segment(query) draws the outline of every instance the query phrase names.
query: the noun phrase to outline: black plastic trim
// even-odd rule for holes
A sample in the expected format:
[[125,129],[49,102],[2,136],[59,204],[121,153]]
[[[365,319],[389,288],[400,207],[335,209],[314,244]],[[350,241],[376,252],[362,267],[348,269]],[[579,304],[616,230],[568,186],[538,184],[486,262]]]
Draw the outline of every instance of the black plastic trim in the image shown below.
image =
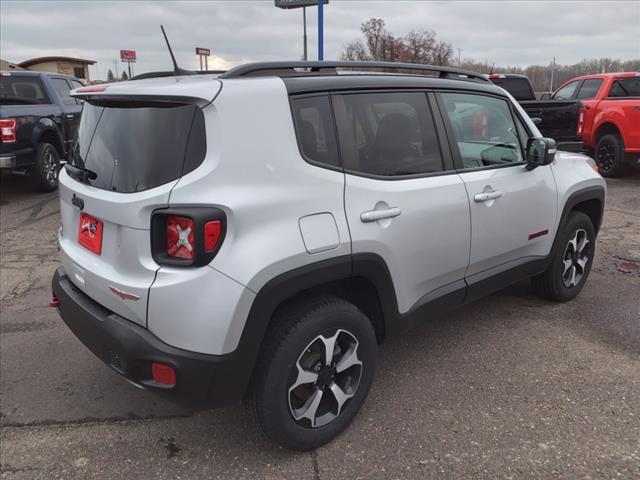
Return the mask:
[[[235,352],[225,355],[211,355],[192,352],[167,345],[141,326],[127,320],[101,306],[77,288],[59,266],[52,279],[52,293],[60,302],[59,313],[65,323],[78,339],[101,360],[132,383],[149,390],[177,404],[193,409],[227,406],[236,402],[245,394],[247,380],[239,376],[238,372],[248,372],[254,366],[246,364],[244,358]],[[159,362],[172,366],[176,372],[176,384],[172,387],[157,385],[151,377],[151,362]]]
[[[213,259],[223,244],[226,234],[226,215],[223,210],[212,207],[180,207],[176,208],[157,209],[153,212],[151,220],[151,250],[154,261],[160,265],[169,266],[192,267],[201,267],[209,264]],[[166,218],[170,215],[185,217],[192,219],[194,223],[194,244],[195,256],[194,260],[188,260],[171,257],[166,254]],[[205,252],[204,239],[204,227],[206,223],[214,220],[220,220],[222,229],[220,238],[214,250],[210,252]]]

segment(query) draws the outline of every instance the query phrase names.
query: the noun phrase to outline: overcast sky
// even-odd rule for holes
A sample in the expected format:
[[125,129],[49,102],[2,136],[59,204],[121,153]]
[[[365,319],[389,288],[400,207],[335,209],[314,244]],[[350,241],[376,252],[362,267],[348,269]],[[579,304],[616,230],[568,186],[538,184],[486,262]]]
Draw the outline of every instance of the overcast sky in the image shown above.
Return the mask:
[[[158,25],[164,24],[180,65],[186,68],[199,68],[194,46],[211,48],[210,68],[225,68],[247,61],[289,59],[300,59],[302,54],[302,10],[277,10],[272,0],[190,2],[186,1],[130,2],[70,1],[42,2],[1,0],[0,5],[0,58],[16,62],[30,58],[51,55],[73,56],[97,60],[97,67],[91,67],[91,78],[104,78],[121,49],[137,50],[138,62],[134,67],[135,73],[170,68],[170,61]],[[337,59],[344,43],[360,37],[360,23],[372,17],[383,18],[394,35],[403,35],[413,29],[433,29],[441,39],[462,50],[462,56],[504,65],[548,64],[554,55],[561,64],[575,63],[584,58],[609,57],[624,60],[640,58],[640,1],[483,1],[450,2],[332,0],[325,8],[325,59]],[[309,56],[312,60],[317,53],[316,9],[311,7],[308,11]]]

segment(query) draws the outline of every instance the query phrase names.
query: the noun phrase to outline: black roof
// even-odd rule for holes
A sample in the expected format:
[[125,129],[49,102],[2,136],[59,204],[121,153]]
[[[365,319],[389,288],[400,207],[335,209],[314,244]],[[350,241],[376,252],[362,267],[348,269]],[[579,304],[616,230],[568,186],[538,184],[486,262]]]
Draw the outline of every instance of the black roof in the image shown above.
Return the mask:
[[310,93],[322,91],[337,91],[371,89],[369,90],[394,88],[413,89],[437,88],[442,89],[457,89],[479,91],[494,94],[505,95],[501,89],[490,83],[482,83],[465,80],[424,76],[376,74],[342,74],[338,75],[286,77],[282,78],[289,93],[294,94]]

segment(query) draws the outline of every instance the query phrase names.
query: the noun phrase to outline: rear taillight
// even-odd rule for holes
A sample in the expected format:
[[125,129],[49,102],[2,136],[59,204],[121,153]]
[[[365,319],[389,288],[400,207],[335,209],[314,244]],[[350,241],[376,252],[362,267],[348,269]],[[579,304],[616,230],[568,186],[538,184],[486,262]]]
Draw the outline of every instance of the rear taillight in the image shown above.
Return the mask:
[[197,207],[190,208],[179,208],[155,211],[152,218],[151,233],[151,243],[153,258],[159,265],[178,266],[203,266],[210,263],[222,245],[226,231],[226,217],[223,211],[217,208]]
[[581,137],[583,133],[584,119],[585,110],[582,106],[579,110],[578,120],[576,134]]
[[166,251],[169,256],[184,259],[193,259],[195,255],[194,230],[194,224],[192,219],[185,217],[171,215],[167,217],[166,230]]
[[0,138],[3,143],[15,143],[17,139],[16,136],[16,119],[2,119],[0,122]]

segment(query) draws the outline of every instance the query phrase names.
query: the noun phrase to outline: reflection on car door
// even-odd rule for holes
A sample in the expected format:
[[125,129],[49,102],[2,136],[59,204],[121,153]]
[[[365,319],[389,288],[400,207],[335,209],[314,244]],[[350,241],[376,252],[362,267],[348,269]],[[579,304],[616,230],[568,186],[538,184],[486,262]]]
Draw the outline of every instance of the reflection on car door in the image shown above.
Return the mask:
[[427,95],[423,92],[387,92],[333,95],[345,176],[345,208],[351,236],[353,253],[372,252],[384,259],[392,277],[400,313],[405,313],[417,304],[459,289],[464,293],[464,274],[468,266],[470,226],[469,208],[464,183],[454,170],[447,148],[444,156]]
[[527,169],[524,163],[524,149],[528,135],[526,128],[504,98],[474,93],[459,93],[441,92],[439,96],[439,104],[449,131],[454,158],[467,190],[471,214],[471,243],[470,262],[466,276],[469,284],[479,281],[528,261],[548,255],[555,235],[554,229],[557,212],[556,186],[550,166],[539,167],[532,170]]

